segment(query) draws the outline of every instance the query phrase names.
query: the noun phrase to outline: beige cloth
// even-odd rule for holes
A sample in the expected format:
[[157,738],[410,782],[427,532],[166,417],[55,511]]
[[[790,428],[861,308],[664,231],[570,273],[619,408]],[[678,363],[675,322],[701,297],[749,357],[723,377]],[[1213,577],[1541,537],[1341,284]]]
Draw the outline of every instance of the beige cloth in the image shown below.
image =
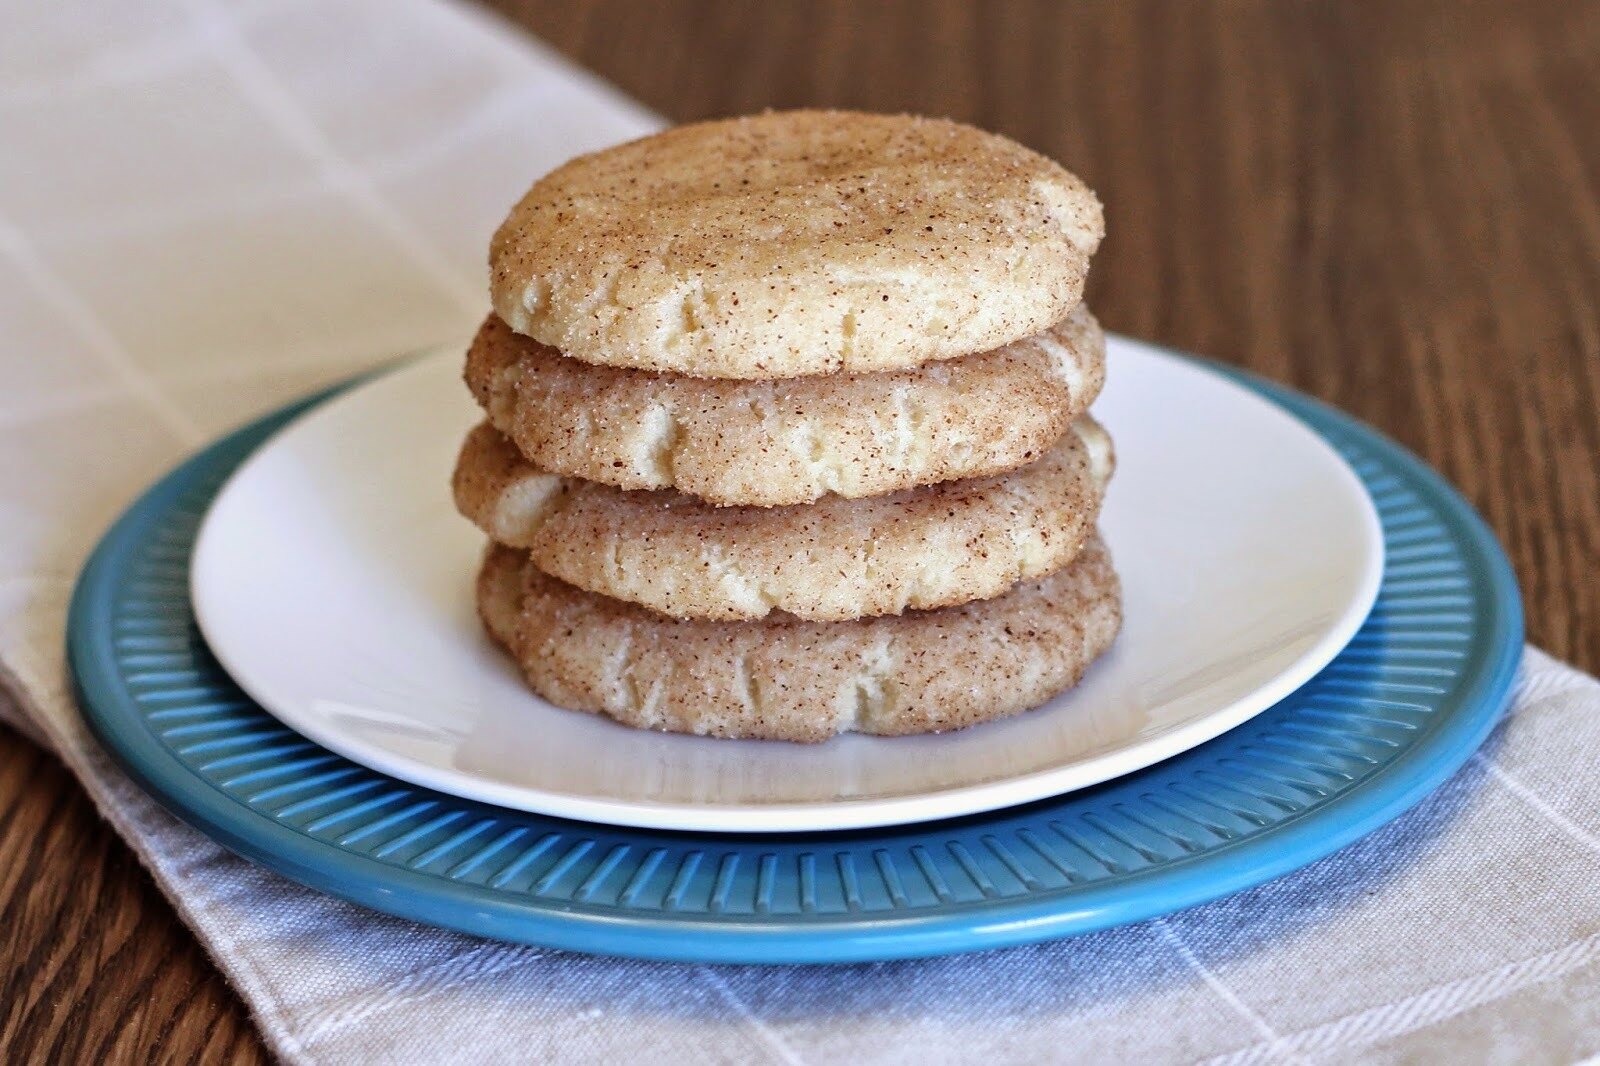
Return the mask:
[[1139,1061],[1570,1062],[1600,1048],[1600,685],[1531,651],[1513,718],[1446,788],[1399,822],[1297,874],[1202,909],[1074,941],[951,959],[840,968],[703,967],[626,962],[484,942],[365,912],[252,867],[169,818],[110,766],[88,738],[65,688],[61,637],[69,586],[92,544],[115,515],[175,460],[229,426],[394,353],[465,335],[486,308],[483,247],[494,223],[530,177],[574,152],[649,130],[657,120],[531,42],[469,10],[427,0],[99,4],[33,1],[8,7],[0,44],[0,655],[17,725],[59,752],[244,995],[270,1044],[290,1062],[866,1062]]

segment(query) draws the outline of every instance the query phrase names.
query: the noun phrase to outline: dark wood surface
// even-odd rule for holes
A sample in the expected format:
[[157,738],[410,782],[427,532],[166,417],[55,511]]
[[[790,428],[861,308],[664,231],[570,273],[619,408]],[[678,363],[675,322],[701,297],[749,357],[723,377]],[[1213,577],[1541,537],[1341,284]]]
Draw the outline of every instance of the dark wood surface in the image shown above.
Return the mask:
[[[1108,206],[1109,237],[1095,264],[1089,299],[1109,328],[1233,361],[1327,399],[1389,432],[1443,471],[1485,515],[1508,547],[1525,590],[1531,640],[1591,670],[1600,669],[1600,120],[1600,3],[1253,2],[821,3],[503,0],[495,7],[674,120],[777,107],[831,105],[949,115],[1003,132],[1060,159],[1097,189]],[[135,862],[51,758],[0,728],[0,1059],[13,1062],[259,1060],[266,1056],[239,1003]]]

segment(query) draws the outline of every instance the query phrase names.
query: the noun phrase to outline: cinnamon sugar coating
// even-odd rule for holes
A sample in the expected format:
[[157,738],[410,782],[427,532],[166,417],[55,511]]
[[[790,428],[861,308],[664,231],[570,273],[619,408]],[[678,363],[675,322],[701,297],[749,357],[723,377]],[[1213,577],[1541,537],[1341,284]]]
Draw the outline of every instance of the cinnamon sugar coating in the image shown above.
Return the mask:
[[1037,461],[1003,475],[945,483],[857,501],[831,497],[810,505],[772,508],[717,507],[673,491],[627,491],[547,474],[527,463],[510,442],[485,422],[470,434],[458,459],[454,487],[458,509],[497,542],[525,549],[540,569],[575,586],[681,618],[754,619],[779,611],[810,620],[843,620],[949,605],[998,596],[1017,582],[1053,573],[1073,560],[1093,527],[1113,462],[1109,437],[1086,415]]
[[1085,670],[1113,641],[1121,625],[1120,586],[1103,542],[1093,535],[1072,565],[1049,577],[1022,583],[999,598],[931,611],[821,624],[779,616],[759,622],[678,621],[576,588],[546,575],[519,550],[491,544],[483,563],[477,585],[479,611],[490,634],[514,657],[534,692],[562,707],[606,715],[632,727],[723,737],[815,742],[849,731],[893,736],[958,729],[1029,710],[1080,680]]
[[494,310],[512,328],[586,362],[712,377],[767,379],[832,372],[900,369],[1000,347],[1048,328],[1079,302],[1090,257],[1103,237],[1102,209],[1090,189],[1058,164],[1003,137],[947,120],[838,111],[789,111],[687,125],[572,160],[535,183],[495,233],[489,255]]
[[484,323],[468,353],[465,379],[492,422],[537,466],[551,472],[629,489],[673,488],[720,505],[774,506],[809,503],[829,493],[856,499],[954,479],[987,476],[1023,465],[1049,447],[1098,394],[1104,379],[1104,333],[1081,304],[1069,316],[1043,332],[998,349],[902,371],[807,376],[776,381],[744,382],[591,365],[563,357],[548,346],[513,332],[493,315]]

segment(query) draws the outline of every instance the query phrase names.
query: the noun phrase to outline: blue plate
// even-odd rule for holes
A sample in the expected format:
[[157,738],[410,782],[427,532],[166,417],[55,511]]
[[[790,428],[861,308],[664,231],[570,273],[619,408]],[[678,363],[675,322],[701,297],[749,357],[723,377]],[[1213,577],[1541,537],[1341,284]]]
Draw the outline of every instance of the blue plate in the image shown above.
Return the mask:
[[1496,723],[1507,699],[1523,641],[1519,594],[1507,562],[1488,530],[1458,495],[1409,453],[1350,418],[1276,385],[1240,377],[1322,433],[1352,463],[1379,507],[1388,552],[1383,587],[1369,620],[1344,651],[1299,692],[1221,738],[1137,774],[1053,800],[952,821],[841,833],[752,837],[613,828],[495,808],[422,789],[352,764],[287,729],[241,692],[211,656],[195,625],[188,594],[188,560],[201,516],[224,480],[266,437],[327,395],[294,404],[215,443],[157,483],[105,536],[79,580],[68,621],[69,658],[85,715],[107,748],[128,772],[175,814],[238,853],[310,886],[385,912],[488,937],[590,952],[674,960],[773,963],[879,960],[991,948],[1077,934],[1168,913],[1252,886],[1312,862],[1395,818],[1465,762]]

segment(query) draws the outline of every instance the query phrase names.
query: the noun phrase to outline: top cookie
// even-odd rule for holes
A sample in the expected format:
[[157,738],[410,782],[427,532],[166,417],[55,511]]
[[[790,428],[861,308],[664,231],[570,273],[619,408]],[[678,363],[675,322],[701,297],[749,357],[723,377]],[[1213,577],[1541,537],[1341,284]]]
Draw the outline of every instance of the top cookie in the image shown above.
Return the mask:
[[888,370],[995,348],[1043,330],[1079,302],[1090,257],[1104,234],[1100,205],[1088,188],[1061,166],[1005,138],[946,120],[832,111],[793,111],[689,125],[573,160],[537,182],[514,208],[491,242],[491,290],[495,309],[509,326],[587,362],[712,377],[771,379],[844,370]]

